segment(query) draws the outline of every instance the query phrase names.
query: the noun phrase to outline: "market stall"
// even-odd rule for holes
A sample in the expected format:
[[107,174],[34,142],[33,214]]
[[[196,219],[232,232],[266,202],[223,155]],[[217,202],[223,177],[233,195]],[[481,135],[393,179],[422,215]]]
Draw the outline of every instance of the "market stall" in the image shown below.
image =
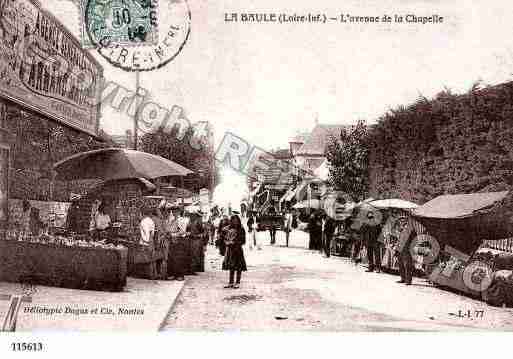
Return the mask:
[[346,195],[339,191],[334,191],[328,188],[322,195],[320,203],[320,207],[328,217],[335,222],[335,231],[332,238],[330,251],[332,255],[350,257],[354,239],[349,230],[350,222],[349,220],[352,214],[352,208],[348,205],[350,202]]
[[496,251],[484,248],[485,241],[499,241],[513,236],[513,224],[511,220],[513,213],[513,204],[511,195],[508,191],[439,196],[413,211],[412,215],[414,220],[422,225],[426,233],[436,239],[440,246],[440,253],[428,274],[431,281],[438,285],[452,288],[468,294],[481,297],[489,303],[496,305],[513,305],[513,261],[508,256],[500,255],[500,251]]
[[127,270],[127,249],[123,247],[59,235],[42,234],[38,236],[29,235],[15,230],[8,230],[4,240],[0,241],[0,281],[28,283],[78,289],[101,290],[121,291],[126,284]]
[[[105,181],[102,185],[90,191],[83,199],[84,205],[77,216],[83,218],[80,232],[88,231],[92,228],[89,224],[97,211],[99,203],[107,204],[105,210],[113,224],[109,231],[102,231],[106,237],[106,242],[116,245],[122,245],[128,249],[127,260],[127,268],[129,275],[142,278],[153,279],[167,279],[169,255],[175,253],[169,250],[171,244],[167,237],[160,233],[161,229],[158,223],[162,220],[157,209],[165,197],[149,195],[153,189],[148,180],[162,177],[185,176],[193,172],[180,165],[159,156],[137,151],[113,148],[82,153],[68,158],[54,165],[59,179],[66,180],[99,178]],[[139,223],[143,217],[142,208],[153,208],[151,216],[156,225],[156,231],[150,243],[141,243]]]
[[[379,240],[383,244],[380,248],[382,261],[381,266],[382,270],[398,272],[399,268],[397,250],[400,234],[406,227],[408,222],[409,212],[419,206],[412,202],[396,198],[391,199],[387,199],[375,200],[368,203],[372,206],[379,209],[384,215],[382,231]],[[414,261],[416,270],[421,272],[422,268],[420,261]]]

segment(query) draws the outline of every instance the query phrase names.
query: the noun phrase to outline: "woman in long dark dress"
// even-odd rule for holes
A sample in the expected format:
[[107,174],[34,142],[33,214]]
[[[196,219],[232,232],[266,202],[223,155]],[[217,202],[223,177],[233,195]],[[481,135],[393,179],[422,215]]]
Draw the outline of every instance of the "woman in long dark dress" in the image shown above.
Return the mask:
[[316,210],[309,218],[308,226],[309,232],[309,250],[321,250],[322,246],[322,225],[320,221],[320,216]]
[[[239,288],[242,271],[247,271],[247,268],[242,246],[245,244],[246,234],[238,215],[233,215],[230,220],[230,227],[227,233],[225,242],[227,248],[225,257],[221,269],[229,271],[229,284],[224,288]],[[234,284],[234,279],[236,280]]]

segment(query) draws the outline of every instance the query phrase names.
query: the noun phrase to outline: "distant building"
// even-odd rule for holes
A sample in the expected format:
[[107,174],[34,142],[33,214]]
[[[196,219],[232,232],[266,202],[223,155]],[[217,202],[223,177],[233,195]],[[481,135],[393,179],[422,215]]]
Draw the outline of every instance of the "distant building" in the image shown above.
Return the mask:
[[[348,127],[344,125],[316,124],[315,128],[312,131],[305,139],[305,135],[295,136],[289,143],[293,156],[293,161],[296,166],[302,169],[312,173],[322,165],[326,158],[325,154],[326,148],[331,138],[339,138],[341,131]],[[302,140],[303,142],[299,147]]]
[[289,141],[289,145],[290,155],[295,156],[298,151],[308,138],[310,135],[310,133],[299,133],[295,136]]
[[254,164],[249,177],[250,188],[252,188],[252,182],[258,182],[262,184],[270,184],[275,185],[279,188],[285,188],[294,182],[290,172],[286,170],[291,164],[293,158],[289,150],[290,149],[279,149],[260,155],[259,161]]

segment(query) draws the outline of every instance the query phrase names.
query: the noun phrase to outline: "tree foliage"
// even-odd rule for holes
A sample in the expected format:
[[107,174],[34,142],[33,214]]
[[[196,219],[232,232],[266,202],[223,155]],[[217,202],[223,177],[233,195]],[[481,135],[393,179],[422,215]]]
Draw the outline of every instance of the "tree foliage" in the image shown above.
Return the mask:
[[180,133],[180,127],[176,126],[169,131],[161,128],[154,132],[144,134],[141,138],[141,150],[150,153],[158,155],[173,161],[195,172],[194,174],[187,177],[184,183],[185,188],[197,193],[201,188],[210,188],[218,182],[218,171],[215,165],[211,137],[210,129],[199,138],[193,127],[189,127],[184,133]]
[[365,121],[359,120],[356,125],[347,130],[343,130],[339,138],[331,138],[328,142],[326,153],[326,157],[329,162],[329,182],[337,190],[347,193],[355,200],[361,200],[366,196],[368,189],[368,149],[366,141],[367,133],[367,127]]
[[369,156],[370,192],[372,196],[385,197],[398,197],[422,203],[442,194],[448,194],[490,191],[507,188],[513,184],[513,96],[513,83],[506,83],[497,86],[481,88],[477,83],[466,94],[457,95],[446,89],[430,100],[422,96],[415,102],[407,106],[400,106],[383,115],[369,133],[370,152]]

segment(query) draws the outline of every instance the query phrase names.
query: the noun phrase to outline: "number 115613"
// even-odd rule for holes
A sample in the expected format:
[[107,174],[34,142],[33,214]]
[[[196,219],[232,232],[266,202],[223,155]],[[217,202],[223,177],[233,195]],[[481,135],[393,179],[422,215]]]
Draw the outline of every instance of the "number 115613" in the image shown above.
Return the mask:
[[44,348],[43,343],[39,342],[32,342],[28,343],[24,342],[13,342],[12,344],[11,342],[11,347],[12,351],[21,352],[34,352],[43,351]]

